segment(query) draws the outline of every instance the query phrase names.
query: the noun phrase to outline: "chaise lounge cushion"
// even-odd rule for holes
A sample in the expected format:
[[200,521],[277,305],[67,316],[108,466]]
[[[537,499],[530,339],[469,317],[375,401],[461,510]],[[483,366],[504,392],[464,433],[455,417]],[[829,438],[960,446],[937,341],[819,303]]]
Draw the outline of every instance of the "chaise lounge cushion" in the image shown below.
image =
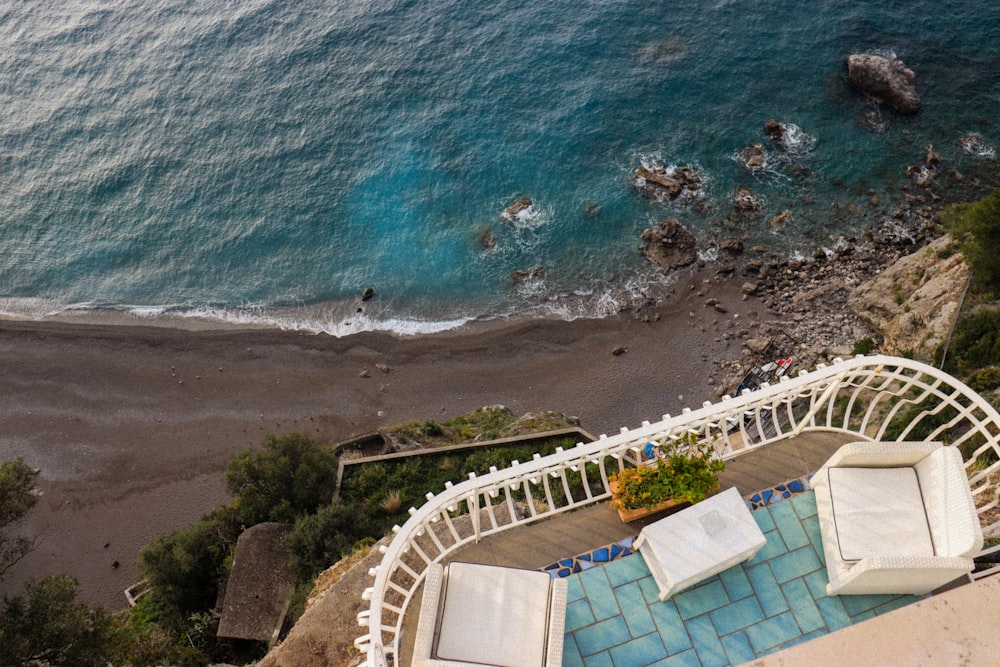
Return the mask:
[[857,561],[870,556],[934,556],[934,548],[917,475],[913,467],[874,468],[834,467],[828,469],[829,484],[833,505],[833,516],[841,558],[846,561]]
[[540,664],[540,656],[545,655],[546,633],[551,577],[548,573],[457,562],[449,565],[436,655],[440,659],[487,664],[520,665]]

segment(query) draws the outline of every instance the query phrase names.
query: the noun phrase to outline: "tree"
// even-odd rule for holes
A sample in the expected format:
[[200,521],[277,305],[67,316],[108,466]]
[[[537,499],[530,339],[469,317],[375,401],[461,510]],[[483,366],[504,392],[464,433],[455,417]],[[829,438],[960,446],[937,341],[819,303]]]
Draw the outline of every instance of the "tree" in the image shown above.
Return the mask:
[[222,508],[192,524],[152,539],[139,552],[140,565],[149,583],[161,621],[176,629],[182,627],[191,614],[211,609],[215,604],[219,588],[227,575],[227,562],[239,534],[239,528],[232,509]]
[[994,192],[977,202],[954,209],[950,213],[955,237],[961,241],[962,251],[970,265],[978,283],[988,292],[1000,292],[1000,189]]
[[335,488],[338,460],[335,454],[299,433],[294,433],[281,436],[267,435],[263,451],[243,450],[234,457],[227,466],[224,477],[227,490],[236,496],[236,504],[242,521],[247,527],[266,521],[292,523],[301,515],[314,512],[317,508],[330,502]]
[[315,514],[301,517],[296,522],[293,530],[285,537],[285,544],[292,557],[292,566],[300,582],[311,581],[319,572],[339,561],[353,545],[362,539],[371,535],[372,529],[366,516],[355,507],[338,502],[321,507]]
[[112,640],[113,625],[111,616],[101,608],[93,608],[76,600],[77,581],[66,574],[28,582],[25,586],[25,596],[5,596],[0,614],[0,665],[108,665],[108,647]]
[[0,463],[0,578],[33,548],[34,541],[21,536],[12,538],[6,534],[6,528],[19,522],[37,502],[37,497],[34,492],[35,484],[35,472],[24,462],[22,456]]

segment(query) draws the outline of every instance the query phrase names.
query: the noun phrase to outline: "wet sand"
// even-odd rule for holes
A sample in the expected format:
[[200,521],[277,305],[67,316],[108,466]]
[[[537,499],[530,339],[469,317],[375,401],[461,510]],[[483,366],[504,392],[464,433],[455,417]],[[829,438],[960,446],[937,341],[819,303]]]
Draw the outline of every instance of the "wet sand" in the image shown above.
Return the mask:
[[[683,274],[672,296],[653,310],[660,319],[645,323],[629,315],[601,320],[497,322],[429,336],[406,338],[370,333],[342,338],[284,331],[215,329],[185,330],[160,327],[47,322],[0,321],[0,458],[19,456],[40,469],[39,485],[44,494],[21,530],[38,538],[37,549],[9,573],[2,591],[17,591],[25,579],[66,572],[80,580],[82,599],[114,609],[126,606],[123,590],[138,578],[137,551],[152,537],[184,525],[229,500],[220,480],[227,461],[240,449],[259,446],[265,434],[298,431],[330,443],[383,426],[414,419],[447,418],[485,405],[504,404],[517,413],[552,409],[576,416],[588,432],[608,433],[712,400],[719,378],[715,361],[740,358],[740,331],[756,334],[752,322],[767,322],[766,308],[753,297],[744,300],[737,281],[716,278],[710,268]],[[717,298],[725,313],[705,305],[706,296]],[[620,345],[628,352],[611,354]]]

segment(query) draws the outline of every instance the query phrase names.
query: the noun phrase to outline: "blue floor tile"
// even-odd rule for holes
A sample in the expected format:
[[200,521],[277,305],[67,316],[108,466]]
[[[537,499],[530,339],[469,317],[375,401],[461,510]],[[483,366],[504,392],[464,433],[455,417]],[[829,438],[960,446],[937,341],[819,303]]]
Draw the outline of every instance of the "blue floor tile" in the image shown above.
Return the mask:
[[825,567],[810,574],[805,577],[804,580],[813,598],[817,600],[826,596],[826,588],[828,581],[827,572]]
[[786,546],[791,550],[798,549],[810,544],[808,536],[802,527],[800,520],[791,503],[780,503],[769,508],[778,530]]
[[671,655],[679,653],[691,647],[691,641],[686,628],[673,601],[651,604],[649,609],[665,647]]
[[673,655],[652,665],[651,667],[703,667],[694,649],[689,649],[677,655]]
[[753,595],[753,589],[746,575],[745,569],[741,566],[736,566],[723,571],[719,576],[730,600],[736,601],[744,598]]
[[720,579],[714,577],[706,583],[674,595],[672,599],[676,604],[682,618],[687,619],[700,615],[721,607],[729,603],[729,599]]
[[584,571],[579,575],[596,620],[604,620],[619,615],[620,611],[617,601],[605,572],[606,567],[600,567]]
[[800,519],[808,519],[817,515],[817,508],[815,498],[815,494],[810,493],[795,496],[790,499],[791,504],[797,515]]
[[825,597],[816,600],[816,603],[823,617],[830,632],[838,630],[851,625],[851,619],[844,607],[840,597]]
[[743,632],[738,632],[727,636],[723,636],[721,640],[731,665],[739,665],[753,660],[757,657],[754,652],[748,640]]
[[586,594],[583,587],[581,577],[571,577],[567,579],[567,602],[572,602],[584,598]]
[[746,634],[755,652],[759,655],[768,650],[785,643],[800,635],[801,633],[792,614],[788,612],[761,622],[746,629]]
[[657,634],[651,633],[614,648],[610,651],[615,667],[642,667],[666,657],[667,653],[662,642]]
[[779,532],[775,529],[763,533],[766,539],[765,545],[747,562],[751,565],[763,562],[787,552],[788,550],[781,537]]
[[653,604],[659,601],[659,587],[655,580],[650,576],[639,580],[638,584],[645,600],[649,604]]
[[569,603],[566,607],[565,626],[566,632],[571,632],[586,626],[591,625],[596,621],[589,603],[586,599],[582,599]]
[[807,546],[777,557],[770,561],[771,568],[777,581],[782,584],[795,578],[804,577],[823,568],[813,549],[807,542]]
[[584,662],[576,645],[576,643],[572,635],[567,635],[564,639],[562,658],[562,667],[584,667]]
[[713,624],[708,616],[699,616],[688,621],[687,626],[695,649],[703,667],[726,667],[729,663],[728,658]]
[[632,637],[637,638],[656,631],[656,627],[652,618],[646,601],[637,582],[633,582],[620,587],[615,590],[623,616]]
[[748,577],[766,616],[774,616],[788,610],[789,608],[782,592],[775,579],[768,563],[764,563],[752,567],[747,570]]
[[782,590],[800,629],[804,634],[825,627],[825,622],[805,582],[801,579],[795,579],[782,585]]
[[765,617],[759,603],[755,597],[750,597],[717,610],[710,613],[710,617],[719,635],[721,636],[730,634],[760,621]]
[[605,566],[608,578],[612,586],[615,587],[647,577],[651,576],[650,572],[642,555],[637,556],[621,558]]
[[580,652],[585,658],[631,640],[627,627],[622,617],[619,616],[597,623],[575,632],[574,637]]
[[765,508],[752,512],[752,515],[756,521],[762,532],[766,532],[777,529],[771,516],[769,508]]
[[844,595],[839,596],[843,603],[846,610],[852,618],[858,615],[873,609],[889,600],[889,596],[881,595]]
[[585,658],[585,663],[586,667],[615,667],[609,652],[605,651]]

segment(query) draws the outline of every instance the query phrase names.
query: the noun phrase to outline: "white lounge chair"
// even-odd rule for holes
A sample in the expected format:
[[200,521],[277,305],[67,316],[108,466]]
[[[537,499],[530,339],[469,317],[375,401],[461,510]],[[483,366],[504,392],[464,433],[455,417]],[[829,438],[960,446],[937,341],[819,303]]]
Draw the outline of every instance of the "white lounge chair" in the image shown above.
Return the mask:
[[557,667],[562,664],[567,588],[566,579],[553,579],[548,573],[486,565],[455,562],[443,567],[439,564],[431,564],[426,573],[414,650],[413,667]]
[[829,580],[828,595],[865,594],[925,594],[973,571],[973,557],[982,549],[983,535],[959,449],[934,442],[859,442],[842,446],[812,478]]

